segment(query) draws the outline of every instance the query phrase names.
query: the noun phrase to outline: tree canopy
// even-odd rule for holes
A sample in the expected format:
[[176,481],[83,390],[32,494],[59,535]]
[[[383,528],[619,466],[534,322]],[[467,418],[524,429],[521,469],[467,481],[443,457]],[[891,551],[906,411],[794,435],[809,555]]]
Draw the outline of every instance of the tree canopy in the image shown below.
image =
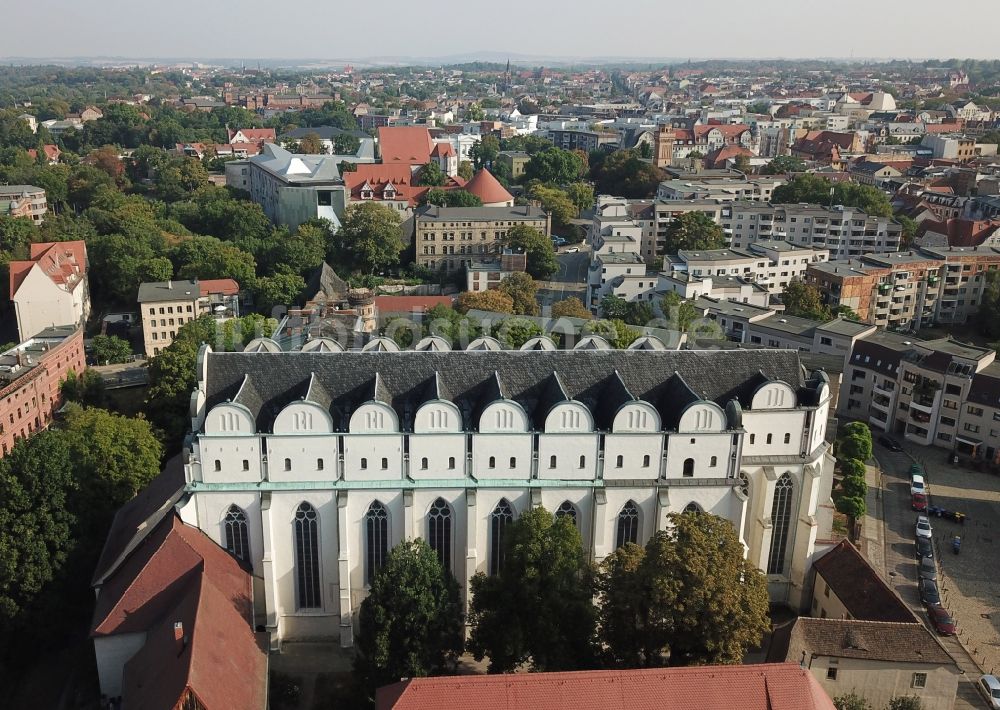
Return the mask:
[[580,156],[571,151],[552,146],[534,154],[525,165],[524,172],[524,181],[538,180],[543,183],[550,183],[556,185],[565,185],[578,181],[585,173],[584,163]]
[[892,207],[885,193],[873,186],[850,182],[842,182],[834,183],[827,179],[814,174],[802,174],[795,176],[785,184],[775,188],[772,194],[772,203],[777,204],[811,203],[825,205],[831,203],[831,189],[833,204],[855,207],[871,215],[886,217],[892,217]]
[[781,300],[785,307],[785,314],[820,321],[831,319],[831,311],[822,303],[822,296],[818,288],[794,278],[789,282],[781,296]]
[[551,240],[541,231],[527,225],[519,224],[510,228],[507,232],[503,242],[505,246],[515,250],[523,251],[526,255],[528,274],[539,280],[545,280],[559,269]]
[[348,206],[342,225],[333,238],[331,253],[331,262],[347,265],[352,270],[367,273],[371,273],[397,265],[404,246],[400,232],[400,218],[397,211],[375,202],[364,202]]
[[553,318],[564,317],[577,318],[589,320],[593,317],[591,313],[578,297],[568,297],[552,304],[551,313]]
[[515,272],[503,279],[497,289],[511,298],[515,314],[533,316],[539,313],[539,305],[537,299],[537,286],[531,276],[523,272]]
[[674,218],[667,227],[665,245],[666,252],[672,254],[682,250],[699,250],[720,249],[725,247],[725,236],[721,226],[714,222],[706,213],[695,211],[682,214]]
[[620,150],[608,155],[600,153],[591,156],[590,172],[598,193],[619,196],[631,199],[643,199],[652,197],[656,192],[660,182],[666,179],[666,173],[645,160],[634,150]]

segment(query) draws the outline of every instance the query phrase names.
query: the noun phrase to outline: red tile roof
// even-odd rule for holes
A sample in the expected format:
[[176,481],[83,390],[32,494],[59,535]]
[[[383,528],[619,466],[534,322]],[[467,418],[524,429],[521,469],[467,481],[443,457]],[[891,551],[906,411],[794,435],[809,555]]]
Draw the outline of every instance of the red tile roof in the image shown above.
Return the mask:
[[844,539],[812,564],[815,570],[830,587],[831,591],[842,603],[853,619],[910,623],[918,621],[913,613],[894,591],[888,586],[854,546]]
[[716,168],[722,168],[726,167],[726,163],[729,159],[733,159],[741,155],[749,157],[756,157],[752,151],[740,145],[736,145],[730,144],[717,149],[709,153],[705,158],[707,167],[711,169]]
[[918,230],[917,237],[922,237],[929,232],[946,236],[948,245],[966,247],[979,246],[995,234],[1000,227],[1000,221],[994,220],[972,220],[956,218],[939,221],[927,220],[921,222]]
[[513,197],[489,171],[483,168],[472,177],[465,186],[465,190],[478,197],[486,205],[493,203],[505,203],[513,201]]
[[250,142],[274,142],[276,138],[276,133],[274,128],[244,128],[229,132],[229,141],[240,131]]
[[376,296],[375,303],[379,313],[402,313],[425,312],[438,305],[451,306],[453,302],[452,296],[393,296],[384,295]]
[[733,666],[709,666],[676,668],[444,677],[411,679],[378,689],[376,700],[376,710],[436,710],[449,707],[467,710],[711,710],[738,707],[742,710],[833,710],[835,706],[811,673],[794,663]]
[[424,165],[429,162],[433,144],[430,134],[427,128],[423,126],[392,126],[378,128],[382,164]]
[[238,294],[240,290],[239,284],[233,279],[218,279],[200,280],[199,283],[200,296],[205,297],[214,294],[219,294],[229,296]]
[[453,147],[450,143],[435,143],[431,153],[432,157],[446,157],[453,156],[456,154]]
[[34,243],[30,245],[29,260],[9,262],[9,296],[12,300],[33,266],[37,264],[48,277],[57,285],[66,285],[70,291],[82,282],[82,278],[73,278],[86,274],[86,246],[83,240],[76,241],[47,243]]

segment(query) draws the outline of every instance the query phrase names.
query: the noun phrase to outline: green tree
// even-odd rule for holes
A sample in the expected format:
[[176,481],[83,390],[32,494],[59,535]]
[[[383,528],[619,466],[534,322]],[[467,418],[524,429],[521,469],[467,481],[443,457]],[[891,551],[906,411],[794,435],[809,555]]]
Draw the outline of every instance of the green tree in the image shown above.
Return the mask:
[[551,216],[553,231],[558,234],[567,234],[575,230],[572,221],[577,215],[579,211],[565,190],[537,184],[531,188],[530,193],[531,198],[540,202],[542,206]]
[[472,163],[466,159],[459,162],[457,173],[459,177],[467,181],[472,179],[474,175],[474,169]]
[[594,189],[590,184],[583,182],[575,182],[568,185],[565,192],[576,208],[578,214],[593,207],[595,202]]
[[257,277],[254,281],[251,289],[254,295],[254,302],[257,310],[266,314],[273,313],[276,308],[297,305],[299,298],[306,286],[305,280],[299,274],[283,273],[278,273],[267,277]]
[[797,173],[804,172],[806,168],[805,162],[800,158],[792,156],[777,156],[761,169],[761,174],[766,175],[782,175],[790,173]]
[[543,183],[550,183],[556,185],[565,185],[576,181],[585,174],[584,164],[580,156],[571,151],[565,150],[554,146],[533,154],[525,166],[524,173],[524,181],[538,180]]
[[356,155],[361,145],[360,139],[355,136],[348,133],[342,133],[335,136],[333,140],[333,153],[336,155]]
[[902,214],[894,216],[895,221],[902,226],[900,250],[908,249],[916,237],[919,226],[917,222],[911,218]]
[[537,299],[537,286],[531,276],[523,272],[517,272],[503,279],[498,287],[499,291],[509,296],[513,301],[514,314],[534,316],[539,313],[539,305]]
[[584,325],[583,335],[591,334],[600,336],[607,340],[612,347],[618,349],[625,349],[641,336],[641,332],[627,325],[623,320],[617,319],[610,320],[593,320]]
[[551,311],[552,317],[557,318],[563,317],[576,318],[587,320],[592,319],[592,315],[579,298],[575,297],[568,297],[552,304]]
[[361,604],[356,649],[355,670],[369,698],[373,700],[375,689],[405,677],[423,677],[443,672],[463,650],[463,616],[458,584],[454,578],[441,564],[435,552],[422,539],[400,542],[389,553],[384,565],[374,574],[369,594]]
[[836,499],[835,506],[837,511],[847,516],[849,520],[849,529],[853,531],[857,520],[864,517],[866,510],[866,503],[865,498],[856,496],[845,496]]
[[374,202],[365,202],[347,207],[341,229],[333,236],[330,262],[348,265],[350,269],[373,274],[377,271],[397,265],[404,246],[400,232],[400,218],[397,211]]
[[470,148],[469,155],[475,169],[477,170],[491,166],[499,153],[500,149],[500,142],[494,135],[485,135]]
[[72,370],[68,371],[65,379],[60,382],[60,393],[67,402],[76,402],[82,406],[103,407],[105,400],[105,386],[103,378],[97,371],[87,367],[79,376]]
[[173,267],[169,259],[161,254],[149,241],[121,234],[95,236],[88,244],[88,255],[90,263],[92,288],[96,300],[126,304],[134,304],[139,285],[144,282],[169,280],[173,273]]
[[733,167],[736,170],[746,175],[750,175],[753,171],[753,168],[747,155],[741,154],[735,158]]
[[874,710],[866,699],[853,692],[850,693],[838,696],[833,699],[834,706],[839,710]]
[[207,171],[200,161],[193,158],[177,157],[160,166],[153,181],[157,194],[167,202],[174,202],[185,198],[198,189],[209,185],[209,176]]
[[477,573],[470,582],[471,596],[469,618],[471,629],[468,647],[478,661],[489,656],[489,672],[494,673],[510,672],[526,662],[536,671],[576,670],[590,667],[593,661],[593,639],[596,615],[592,600],[594,592],[591,569],[583,549],[579,532],[571,519],[565,516],[556,518],[548,511],[541,507],[528,510],[505,528],[499,558],[488,560],[494,574]]
[[862,422],[850,422],[842,427],[841,434],[838,444],[838,452],[843,458],[856,459],[864,462],[871,458],[873,451],[873,443],[870,428]]
[[233,278],[242,286],[252,283],[255,276],[256,264],[253,256],[230,244],[213,237],[196,236],[182,241],[170,251],[169,257],[180,279],[210,279]]
[[893,696],[886,707],[886,710],[923,710],[922,702],[918,696]]
[[316,132],[308,132],[299,140],[297,153],[314,155],[326,153],[325,148],[319,136]]
[[815,174],[801,174],[795,176],[786,183],[775,188],[772,194],[772,204],[793,204],[803,202],[825,205],[831,203],[859,208],[868,214],[886,217],[892,216],[892,208],[887,196],[879,189],[873,186],[849,182],[834,183],[827,179]]
[[[699,512],[670,515],[668,530],[655,533],[638,560],[634,544],[617,551],[606,561],[599,586],[601,593],[600,637],[613,660],[624,665],[660,666],[667,655],[670,665],[739,664],[748,649],[758,646],[769,627],[767,581],[758,568],[743,557],[743,547],[730,521],[714,515]],[[705,619],[726,619],[725,624],[706,624]],[[631,638],[627,628],[632,624],[635,631]]]
[[19,440],[7,455],[0,459],[0,630],[10,634],[26,607],[31,605],[47,583],[51,582],[63,566],[74,544],[73,533],[76,518],[68,511],[71,498],[81,484],[75,476],[75,462],[70,448],[59,432],[43,431],[28,439]]
[[629,302],[622,298],[609,293],[601,299],[600,306],[601,313],[604,318],[625,320],[628,313]]
[[559,269],[551,240],[541,231],[527,225],[520,224],[508,229],[503,245],[516,251],[523,251],[526,255],[528,274],[538,280],[545,280]]
[[537,323],[526,318],[515,317],[505,319],[494,326],[491,334],[510,349],[518,349],[529,340],[542,334],[542,329]]
[[432,160],[420,169],[414,182],[415,185],[422,186],[443,186],[447,181],[447,176],[442,170],[440,166],[437,162]]
[[456,313],[464,314],[471,310],[479,310],[498,313],[514,314],[514,303],[512,297],[498,289],[477,292],[464,292],[459,295],[455,304]]
[[619,196],[631,199],[645,199],[654,196],[660,182],[666,179],[666,173],[645,160],[634,150],[620,150],[606,156],[598,154],[591,157],[591,176],[599,193]]
[[818,288],[794,278],[789,282],[781,296],[785,309],[785,314],[820,321],[830,320],[831,315],[829,310],[822,302],[822,296]]
[[282,230],[276,230],[272,238],[268,241],[269,246],[264,256],[264,262],[268,271],[281,271],[294,274],[305,275],[323,263],[328,245],[332,238],[330,230],[327,226],[308,222],[300,225],[291,236]]
[[647,326],[655,317],[651,304],[635,301],[627,304],[624,320],[628,324],[640,326]]
[[691,302],[681,298],[677,292],[669,291],[663,297],[660,302],[660,309],[664,317],[675,330],[687,333],[691,326],[700,316],[698,309]]
[[433,188],[426,193],[425,198],[426,202],[432,204],[445,207],[480,207],[483,203],[479,197],[463,189],[455,189],[447,190],[439,188]]
[[725,247],[725,238],[721,226],[715,223],[705,212],[687,212],[675,218],[669,225],[666,232],[665,249],[668,253],[676,253],[681,250],[702,250],[719,249]]
[[478,104],[474,103],[469,105],[464,116],[466,121],[481,121],[484,119],[485,115],[481,107]]
[[116,336],[96,335],[91,342],[91,348],[95,358],[99,364],[116,364],[128,362],[132,359],[132,350],[129,342]]
[[846,477],[858,477],[864,479],[866,470],[864,462],[858,459],[848,458],[841,458],[840,463],[842,474]]

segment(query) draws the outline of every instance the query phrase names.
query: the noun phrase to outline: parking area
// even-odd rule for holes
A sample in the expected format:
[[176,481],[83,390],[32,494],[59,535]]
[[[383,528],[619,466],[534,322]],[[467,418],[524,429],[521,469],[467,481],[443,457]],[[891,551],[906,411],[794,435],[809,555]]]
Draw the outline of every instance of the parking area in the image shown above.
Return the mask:
[[[943,604],[955,618],[959,631],[958,638],[941,638],[942,642],[957,660],[968,681],[961,685],[957,707],[986,707],[972,686],[981,672],[1000,672],[1000,585],[997,580],[1000,563],[1000,478],[948,464],[945,450],[905,445],[905,452],[891,452],[877,444],[875,455],[881,465],[881,512],[885,521],[884,556],[887,581],[926,620],[917,590],[916,550],[913,542],[916,516],[910,505],[909,469],[915,459],[926,471],[930,505],[967,514],[964,524],[932,516],[934,551],[939,564],[939,582]],[[962,538],[960,555],[953,554],[951,541],[956,534]]]

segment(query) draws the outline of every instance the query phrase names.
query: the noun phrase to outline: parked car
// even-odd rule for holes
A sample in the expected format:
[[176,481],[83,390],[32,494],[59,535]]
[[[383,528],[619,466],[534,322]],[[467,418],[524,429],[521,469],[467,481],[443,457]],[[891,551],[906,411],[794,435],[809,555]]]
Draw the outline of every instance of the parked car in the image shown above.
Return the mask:
[[579,247],[571,247],[567,249],[566,249],[564,253],[577,253],[580,251]]
[[937,575],[936,564],[933,558],[929,557],[921,557],[918,563],[918,573],[919,579],[927,579],[937,582]]
[[927,510],[927,500],[926,495],[919,493],[913,493],[911,496],[911,507],[914,511],[923,512]]
[[957,631],[955,623],[949,613],[942,606],[930,606],[927,610],[928,615],[931,622],[937,632],[942,635],[949,636],[955,635]]
[[925,558],[929,558],[933,559],[934,557],[933,545],[930,539],[921,537],[915,539],[916,551],[916,556],[918,560]]
[[923,477],[919,475],[915,475],[912,477],[910,489],[911,495],[915,493],[926,494],[926,486]]
[[928,519],[927,516],[922,515],[917,517],[916,522],[916,537],[932,538],[932,528]]
[[902,451],[902,448],[898,442],[890,437],[884,435],[880,436],[878,440],[881,445],[890,451],[894,452],[898,452]]
[[925,579],[921,579],[918,584],[919,594],[921,602],[926,606],[938,606],[941,602],[940,594],[936,582]]
[[982,676],[977,686],[988,702],[991,708],[1000,709],[1000,681],[995,676],[986,674]]
[[566,245],[567,241],[564,237],[552,236],[551,239],[554,245],[559,246]]

